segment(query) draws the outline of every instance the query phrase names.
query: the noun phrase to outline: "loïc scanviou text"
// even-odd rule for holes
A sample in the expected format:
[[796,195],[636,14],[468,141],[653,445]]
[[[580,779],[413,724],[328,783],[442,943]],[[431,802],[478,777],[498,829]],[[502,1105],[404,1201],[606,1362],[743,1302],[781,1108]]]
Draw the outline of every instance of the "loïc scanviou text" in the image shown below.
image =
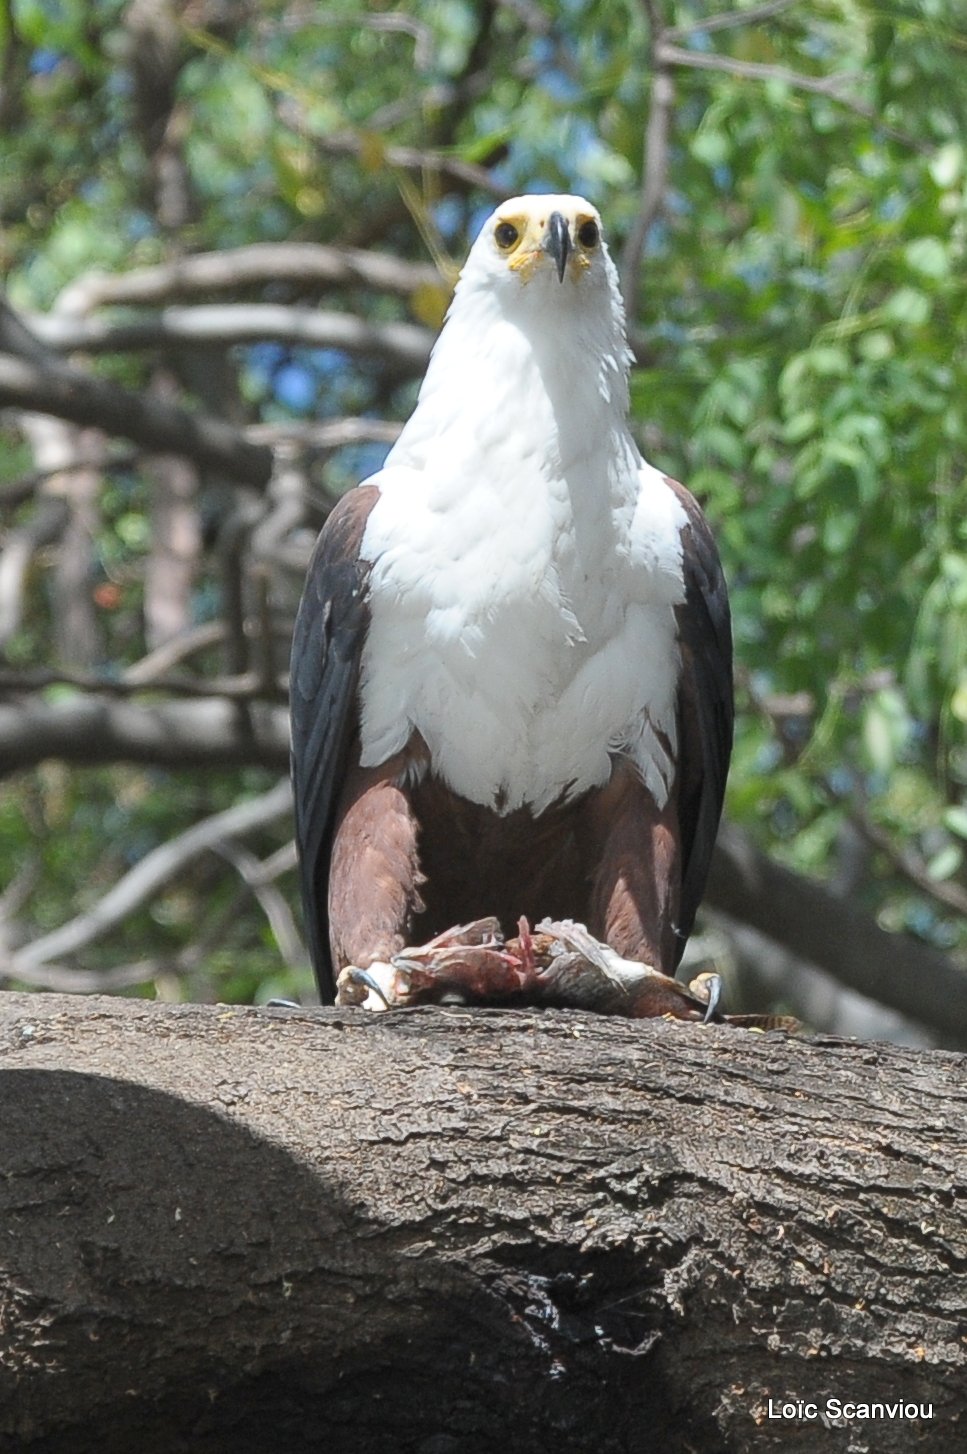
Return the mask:
[[830,1396],[821,1403],[799,1399],[781,1400],[767,1399],[767,1418],[781,1420],[845,1419],[850,1420],[928,1420],[934,1417],[933,1404],[908,1401],[877,1401],[845,1400]]

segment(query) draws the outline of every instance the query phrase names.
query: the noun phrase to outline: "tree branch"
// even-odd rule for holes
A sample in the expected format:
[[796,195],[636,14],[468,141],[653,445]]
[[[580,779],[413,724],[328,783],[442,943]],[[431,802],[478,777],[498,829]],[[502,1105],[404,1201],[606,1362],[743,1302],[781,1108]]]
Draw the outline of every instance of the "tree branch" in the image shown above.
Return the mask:
[[124,671],[120,681],[131,687],[156,683],[175,666],[195,654],[221,644],[224,640],[227,628],[223,621],[217,620],[201,623],[182,635],[154,649]]
[[0,354],[0,406],[31,410],[100,429],[154,451],[181,454],[240,483],[264,488],[272,474],[272,451],[245,439],[239,431],[221,420],[198,415],[139,394],[65,364],[41,364],[8,354]]
[[[69,477],[74,474],[97,468],[104,474],[119,470],[129,470],[136,464],[137,454],[132,449],[114,450],[107,455],[103,448],[103,441],[97,438],[101,447],[76,457],[71,462],[43,467],[38,466],[24,473],[17,478],[0,483],[0,509],[15,509],[43,490],[45,485],[55,477]],[[248,432],[247,437],[255,438]]]
[[[765,81],[779,81],[793,89],[803,90],[852,105],[852,99],[843,95],[843,88],[852,84],[857,78],[855,74],[841,73],[823,77],[807,75],[779,65],[743,60],[711,52],[684,50],[660,38],[656,47],[657,58],[663,65],[674,65],[686,68],[719,71],[736,77]],[[856,108],[862,107],[861,113],[872,120],[876,113],[864,103],[856,102]]]
[[[290,966],[309,965],[308,954],[296,927],[295,919],[287,899],[270,880],[265,862],[238,843],[227,839],[211,845],[212,849],[232,865],[263,911],[282,958]],[[294,851],[286,857],[285,868],[293,868],[297,865]],[[291,815],[291,793],[284,798],[284,816]]]
[[764,0],[764,3],[742,9],[709,16],[681,27],[670,28],[664,32],[664,41],[685,41],[695,35],[702,34],[759,23],[793,7],[798,0]]
[[51,357],[49,351],[31,330],[23,318],[12,306],[4,293],[0,291],[0,353],[9,353],[41,365],[51,362]]
[[20,961],[16,953],[0,946],[0,978],[26,985],[35,990],[63,994],[88,996],[99,994],[112,994],[147,983],[172,967],[157,960],[146,960],[102,970],[85,969],[59,964],[44,964],[29,968]]
[[135,320],[119,320],[63,314],[33,315],[29,321],[34,332],[47,346],[61,353],[80,351],[93,354],[131,351],[202,343],[225,346],[271,340],[314,348],[334,348],[357,356],[377,358],[405,371],[424,370],[435,335],[430,330],[407,322],[373,324],[347,313],[321,311],[314,308],[268,304],[244,303],[165,308],[159,314]]
[[[463,160],[444,151],[387,143],[382,146],[382,155],[389,166],[421,174],[434,173],[447,178],[464,190],[478,190],[499,201],[506,196],[506,188],[483,167]],[[322,152],[329,155],[363,156],[370,138],[350,132],[323,134],[313,132],[312,143]],[[290,124],[305,129],[305,122],[288,99],[280,109],[280,116]]]
[[288,764],[288,720],[285,708],[253,703],[241,714],[238,704],[221,698],[145,706],[90,697],[65,703],[52,704],[25,699],[0,704],[0,762],[5,773],[28,768],[50,758],[81,765],[121,762],[136,762],[181,769],[204,767],[220,769],[252,764],[283,772]]
[[190,298],[285,282],[295,284],[301,292],[313,287],[358,286],[406,297],[421,288],[440,285],[440,277],[434,267],[367,250],[306,243],[257,243],[215,253],[194,253],[168,262],[115,275],[89,274],[76,280],[64,293],[65,306],[72,312],[87,312],[104,305],[162,305],[180,298]]
[[12,0],[3,0],[0,4],[0,19],[2,23],[3,53],[0,63],[0,131],[12,136],[22,123],[24,115],[24,93],[30,77],[30,64],[31,50],[25,42],[18,26],[18,19]]
[[0,555],[0,650],[4,649],[20,628],[23,614],[25,584],[29,569],[38,552],[62,538],[70,519],[70,502],[62,496],[48,495],[39,503],[30,520],[7,532]]
[[721,825],[706,896],[712,906],[745,923],[828,972],[845,985],[920,1022],[967,1043],[967,972],[942,953],[915,939],[886,932],[862,908],[829,892],[823,885],[783,867],[762,853],[745,833],[730,824]]
[[348,417],[319,421],[308,420],[300,421],[261,422],[246,427],[245,434],[247,439],[274,447],[287,442],[303,448],[327,452],[362,443],[394,444],[403,428],[399,421],[361,417]]
[[[14,694],[45,691],[52,687],[72,687],[81,692],[110,697],[129,698],[149,691],[172,696],[202,699],[223,698],[235,701],[248,701],[262,699],[287,702],[288,694],[284,678],[270,679],[260,672],[246,671],[230,676],[198,676],[154,673],[150,678],[126,673],[118,679],[101,675],[40,667],[17,669],[0,667],[0,694]],[[219,634],[218,641],[224,641],[225,631]],[[172,640],[176,643],[182,641],[179,637]]]

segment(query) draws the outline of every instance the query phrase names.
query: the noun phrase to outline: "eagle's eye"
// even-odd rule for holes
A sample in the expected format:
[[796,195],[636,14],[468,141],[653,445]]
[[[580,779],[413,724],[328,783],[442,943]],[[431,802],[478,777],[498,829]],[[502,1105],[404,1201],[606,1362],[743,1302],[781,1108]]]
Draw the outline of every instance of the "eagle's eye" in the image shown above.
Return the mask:
[[577,234],[577,241],[586,249],[591,250],[597,245],[599,238],[599,226],[593,219],[588,219],[580,225]]
[[494,236],[497,246],[503,250],[509,250],[519,240],[519,229],[511,223],[506,221],[500,223],[495,227]]

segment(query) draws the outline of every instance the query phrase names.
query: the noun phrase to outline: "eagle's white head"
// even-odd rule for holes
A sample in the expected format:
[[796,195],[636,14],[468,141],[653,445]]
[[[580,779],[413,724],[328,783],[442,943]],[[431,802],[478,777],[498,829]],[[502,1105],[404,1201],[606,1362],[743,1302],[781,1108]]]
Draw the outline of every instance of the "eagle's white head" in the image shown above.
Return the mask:
[[468,449],[477,460],[480,448],[513,448],[523,455],[550,450],[567,462],[595,447],[605,435],[621,442],[620,453],[627,458],[629,476],[637,470],[638,454],[627,431],[629,354],[617,271],[608,252],[599,213],[584,197],[564,194],[531,194],[508,199],[490,215],[474,242],[456,286],[446,320],[433,350],[416,409],[386,462],[425,465],[429,449],[438,447],[451,463]]
[[623,316],[616,270],[608,252],[599,214],[592,204],[580,196],[563,194],[532,194],[511,198],[496,209],[486,221],[471,250],[458,285],[458,294],[482,287],[500,296],[510,310],[524,291],[550,304],[555,310],[583,300]]
[[610,402],[613,419],[623,425],[627,404],[627,379],[630,360],[617,270],[609,254],[599,213],[584,197],[567,194],[527,194],[507,200],[494,211],[481,228],[462,271],[421,392],[421,402],[440,393],[456,395],[458,377],[464,382],[461,409],[466,410],[468,393],[483,391],[495,410],[501,406],[493,391],[504,380],[518,378],[526,394],[533,385],[531,364],[538,367],[548,387],[556,375],[569,397],[558,401],[558,413],[570,413],[569,396],[589,389]]
[[473,267],[483,263],[495,280],[508,274],[525,285],[541,275],[556,278],[559,284],[576,284],[605,270],[608,253],[603,239],[600,215],[591,204],[578,195],[519,195],[498,207],[485,224],[471,254]]

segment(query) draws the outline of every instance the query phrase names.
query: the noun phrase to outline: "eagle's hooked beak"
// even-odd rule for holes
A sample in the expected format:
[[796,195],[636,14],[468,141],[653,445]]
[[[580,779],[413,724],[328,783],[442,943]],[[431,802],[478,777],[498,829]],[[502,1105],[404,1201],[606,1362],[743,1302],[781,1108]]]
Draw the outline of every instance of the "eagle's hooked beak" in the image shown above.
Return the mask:
[[563,282],[568,259],[572,249],[572,245],[567,221],[559,211],[553,211],[548,219],[547,228],[542,244],[543,248],[554,260],[560,282]]

